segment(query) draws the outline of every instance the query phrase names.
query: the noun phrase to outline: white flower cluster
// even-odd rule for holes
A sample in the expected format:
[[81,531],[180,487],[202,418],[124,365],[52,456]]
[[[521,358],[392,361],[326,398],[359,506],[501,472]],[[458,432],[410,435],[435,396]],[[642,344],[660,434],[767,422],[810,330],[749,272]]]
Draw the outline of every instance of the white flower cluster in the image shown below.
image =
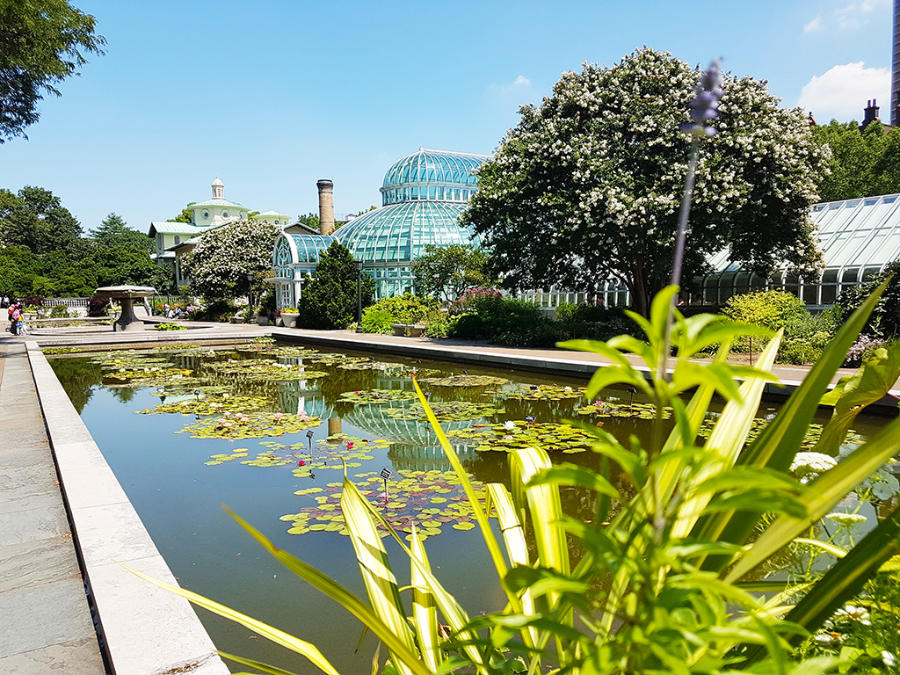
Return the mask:
[[789,469],[790,472],[800,478],[801,483],[807,483],[816,478],[819,474],[829,470],[837,465],[837,460],[830,456],[821,453],[813,452],[798,452],[795,456]]

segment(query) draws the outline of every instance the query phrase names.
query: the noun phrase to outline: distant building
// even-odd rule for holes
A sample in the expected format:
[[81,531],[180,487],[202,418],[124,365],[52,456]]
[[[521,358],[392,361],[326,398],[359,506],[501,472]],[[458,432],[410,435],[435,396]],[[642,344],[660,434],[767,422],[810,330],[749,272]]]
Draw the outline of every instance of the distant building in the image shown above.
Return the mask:
[[181,272],[180,258],[196,246],[204,232],[227,223],[248,219],[252,222],[268,223],[277,225],[289,231],[308,231],[310,228],[292,226],[288,215],[271,210],[250,216],[251,210],[238,203],[227,200],[224,193],[224,183],[218,177],[211,183],[212,195],[210,199],[200,202],[189,203],[187,208],[191,213],[191,223],[169,221],[155,221],[151,222],[148,234],[155,242],[155,251],[150,257],[159,264],[169,266],[172,270],[176,285],[184,285],[190,281]]
[[460,225],[459,218],[477,189],[476,169],[488,158],[482,155],[422,149],[396,162],[386,171],[381,189],[383,206],[360,215],[335,230],[331,180],[319,180],[320,232],[316,234],[298,234],[287,230],[277,239],[273,253],[274,276],[268,280],[275,285],[278,307],[295,306],[302,293],[302,287],[313,277],[321,254],[335,240],[349,248],[355,260],[362,262],[364,272],[376,281],[376,299],[398,295],[415,290],[411,264],[424,254],[426,246],[480,245],[480,239],[471,229]]

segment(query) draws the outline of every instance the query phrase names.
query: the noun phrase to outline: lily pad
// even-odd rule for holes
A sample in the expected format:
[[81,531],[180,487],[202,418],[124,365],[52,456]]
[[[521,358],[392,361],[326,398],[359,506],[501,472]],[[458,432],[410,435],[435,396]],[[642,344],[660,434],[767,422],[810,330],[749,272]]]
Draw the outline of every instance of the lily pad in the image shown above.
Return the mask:
[[446,387],[469,387],[492,386],[502,385],[508,383],[507,379],[498,377],[483,375],[460,374],[441,377],[428,377],[418,380],[422,383],[433,386]]
[[508,421],[502,424],[497,424],[484,427],[472,427],[448,432],[447,436],[477,442],[476,451],[487,451],[508,452],[514,449],[529,447],[541,448],[549,453],[558,452],[568,454],[584,452],[591,448],[591,436],[583,430],[567,424],[549,423],[530,423],[523,421]]
[[139,414],[174,414],[179,413],[183,415],[220,415],[224,413],[228,416],[233,412],[245,412],[259,410],[270,404],[269,400],[261,397],[243,396],[231,396],[227,394],[215,397],[209,396],[168,403],[160,403],[153,408],[135,411]]
[[243,415],[235,415],[230,417],[206,418],[189,425],[176,433],[189,433],[192,438],[212,438],[235,439],[277,437],[318,426],[322,421],[317,417],[310,417],[304,414],[298,415],[288,415],[281,413],[251,413]]
[[189,376],[193,371],[189,369],[166,367],[151,366],[148,367],[130,370],[125,369],[104,373],[103,378],[104,384],[122,384],[135,383],[139,382],[143,385],[152,382],[164,382],[173,378]]
[[[439,422],[463,421],[487,417],[503,413],[503,409],[490,404],[473,403],[462,401],[436,402],[430,404],[431,409]],[[407,408],[392,408],[385,411],[389,417],[401,420],[410,420],[424,422],[428,421],[424,409],[419,402]]]
[[350,391],[342,393],[337,402],[352,403],[360,405],[385,403],[397,401],[404,401],[415,400],[417,397],[415,392],[410,390],[403,390],[369,389],[371,390]]
[[502,395],[506,398],[512,400],[526,400],[530,401],[539,400],[551,400],[574,399],[581,398],[584,394],[586,388],[557,385],[551,385],[544,384],[540,385],[525,385],[521,388],[510,392],[504,392]]
[[[576,411],[579,415],[597,418],[615,418],[652,419],[656,418],[656,407],[651,403],[635,403],[615,402],[598,400],[592,404],[580,408]],[[663,419],[671,418],[672,410],[668,407],[663,409],[662,414]]]
[[271,359],[245,360],[238,359],[212,363],[210,367],[218,373],[239,376],[243,379],[262,380],[266,381],[312,379],[327,376],[326,372],[307,370],[303,365],[280,363]]

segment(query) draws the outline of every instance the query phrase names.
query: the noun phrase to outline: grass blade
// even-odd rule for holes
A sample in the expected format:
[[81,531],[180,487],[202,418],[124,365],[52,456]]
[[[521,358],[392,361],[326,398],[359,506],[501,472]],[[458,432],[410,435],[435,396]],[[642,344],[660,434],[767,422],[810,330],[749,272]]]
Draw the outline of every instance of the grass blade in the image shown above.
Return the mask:
[[[340,504],[370,602],[376,614],[394,633],[401,640],[408,651],[415,652],[416,648],[414,636],[408,625],[404,608],[400,597],[396,579],[390,564],[389,557],[369,511],[360,501],[365,499],[354,489],[348,489],[348,484],[355,488],[345,475]],[[407,671],[402,658],[389,649],[395,666],[402,673]]]
[[331,675],[339,675],[338,672],[314,645],[269,625],[191,591],[182,588],[156,579],[128,566],[123,565],[124,568],[137,576],[187,600],[196,605],[234,622],[244,626],[261,636],[294,652],[302,655],[322,671]]
[[[868,534],[848,553],[832,567],[826,573],[784,619],[802,626],[813,633],[844,603],[858,594],[867,580],[878,571],[879,567],[892,556],[900,553],[900,507],[896,509]],[[790,641],[796,645],[803,636],[791,636]],[[762,655],[752,654],[751,661]]]
[[430,590],[426,579],[419,570],[420,567],[430,570],[430,565],[422,542],[413,524],[412,540],[410,548],[414,560],[411,565],[410,577],[413,588],[413,622],[416,628],[416,633],[421,653],[424,661],[429,668],[436,671],[442,662],[442,655],[438,632],[437,611],[434,597]]
[[256,660],[243,657],[220,651],[218,653],[221,657],[252,668],[267,675],[296,675],[290,671]]
[[779,550],[828,513],[831,508],[862,481],[900,451],[900,418],[896,418],[874,437],[812,483],[806,493],[798,499],[807,507],[807,517],[801,519],[782,516],[772,524],[737,562],[725,579],[734,582]]
[[227,512],[273,556],[293,572],[323,593],[337,602],[358,619],[394,653],[402,656],[402,660],[417,675],[432,675],[414,652],[409,650],[406,643],[397,636],[374,612],[363,600],[318,570],[287,552],[274,546],[264,535],[225,506]]

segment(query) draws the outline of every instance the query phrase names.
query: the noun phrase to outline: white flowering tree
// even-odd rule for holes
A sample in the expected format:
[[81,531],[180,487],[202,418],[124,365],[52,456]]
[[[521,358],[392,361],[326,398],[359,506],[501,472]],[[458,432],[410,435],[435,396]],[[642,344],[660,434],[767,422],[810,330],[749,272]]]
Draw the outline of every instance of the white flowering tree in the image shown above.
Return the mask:
[[231,299],[241,296],[248,296],[259,291],[261,280],[271,268],[273,247],[280,229],[277,225],[243,220],[228,223],[205,232],[197,246],[182,259],[182,268],[186,276],[191,277],[191,291],[209,300],[218,299]]
[[[692,67],[668,54],[643,47],[609,68],[586,64],[581,73],[566,72],[540,106],[522,106],[520,123],[508,132],[495,156],[479,169],[479,189],[462,219],[476,229],[492,252],[490,267],[509,288],[540,288],[553,284],[577,290],[596,290],[604,280],[617,279],[629,287],[636,310],[646,315],[650,299],[670,278],[678,212],[687,170],[690,138],[679,129],[689,121],[688,107],[699,75]],[[807,211],[816,198],[817,175],[826,170],[827,150],[814,142],[805,114],[799,109],[783,109],[760,80],[724,76],[716,135],[701,142],[684,264],[685,282],[704,270],[706,255],[728,247],[734,259],[763,274],[782,261],[803,270],[818,264]]]

